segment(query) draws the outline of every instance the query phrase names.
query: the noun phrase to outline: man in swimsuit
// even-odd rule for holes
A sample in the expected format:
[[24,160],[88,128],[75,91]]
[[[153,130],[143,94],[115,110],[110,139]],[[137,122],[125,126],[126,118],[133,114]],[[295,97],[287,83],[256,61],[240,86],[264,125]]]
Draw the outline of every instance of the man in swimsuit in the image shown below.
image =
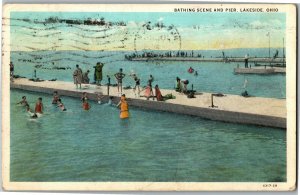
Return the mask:
[[[120,68],[119,72],[114,75],[117,81],[118,93],[121,94],[122,94],[122,81],[125,76],[124,72],[123,74],[123,70],[124,69]],[[120,91],[121,88],[121,93]]]
[[[132,76],[135,82],[135,85],[133,89],[135,94],[135,97],[140,97],[140,79],[138,78],[136,74],[132,74]],[[136,88],[138,91],[137,95],[136,93]]]

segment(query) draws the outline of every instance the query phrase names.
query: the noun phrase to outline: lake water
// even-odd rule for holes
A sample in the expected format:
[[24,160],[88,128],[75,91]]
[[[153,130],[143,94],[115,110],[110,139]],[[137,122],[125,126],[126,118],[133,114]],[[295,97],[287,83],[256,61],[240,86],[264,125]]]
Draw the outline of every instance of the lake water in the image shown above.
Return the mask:
[[[201,119],[196,117],[160,112],[149,111],[130,107],[130,120],[120,120],[118,108],[105,105],[97,105],[91,101],[91,111],[82,111],[80,100],[68,97],[62,97],[63,101],[68,110],[63,113],[51,104],[52,97],[48,95],[17,90],[11,90],[11,124],[10,137],[11,141],[10,172],[11,181],[117,181],[190,182],[275,182],[286,181],[286,131],[278,129],[248,125],[233,124]],[[34,108],[34,103],[38,97],[42,96],[45,108],[45,114],[36,120],[29,120],[24,108],[16,105],[23,95],[26,95],[31,107]]]
[[[187,79],[191,82],[188,87],[191,89],[191,84],[193,84],[195,90],[199,91],[240,95],[244,90],[244,83],[246,78],[248,82],[247,87],[248,93],[253,96],[279,98],[285,98],[286,94],[286,83],[285,74],[267,75],[234,75],[233,70],[238,64],[242,67],[244,63],[222,63],[200,62],[138,62],[128,61],[123,58],[128,52],[67,51],[43,51],[38,52],[11,52],[11,60],[15,65],[15,74],[32,78],[34,70],[37,69],[37,77],[46,80],[55,79],[67,81],[73,81],[72,75],[76,64],[79,64],[83,71],[90,70],[90,78],[93,82],[93,75],[94,71],[93,67],[99,61],[104,62],[103,75],[104,77],[103,84],[107,83],[106,75],[112,76],[112,83],[115,83],[113,76],[121,67],[126,75],[123,86],[134,85],[133,79],[127,75],[134,72],[141,78],[141,85],[145,85],[151,73],[155,79],[153,85],[158,84],[160,88],[173,89],[175,85],[175,81],[177,76],[183,79]],[[243,56],[246,51],[252,56],[265,56],[266,49],[237,49],[224,52],[230,56]],[[219,57],[222,51],[211,51],[197,51],[206,56]],[[186,72],[191,65],[199,73],[198,77]],[[68,68],[70,69],[62,70],[53,69],[53,67]],[[33,67],[40,64],[40,68]]]

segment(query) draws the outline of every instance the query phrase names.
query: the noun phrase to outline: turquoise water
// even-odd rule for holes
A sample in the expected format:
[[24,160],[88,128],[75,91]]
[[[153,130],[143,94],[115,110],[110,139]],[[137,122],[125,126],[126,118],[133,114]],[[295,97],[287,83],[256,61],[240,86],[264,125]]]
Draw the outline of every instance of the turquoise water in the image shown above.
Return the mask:
[[[91,101],[91,111],[82,111],[80,100],[67,97],[63,97],[63,101],[68,110],[67,112],[61,112],[51,104],[51,96],[47,95],[16,90],[11,90],[11,154],[10,173],[11,181],[123,181],[186,182],[190,181],[201,182],[263,182],[286,181],[286,131],[272,128],[242,125],[206,120],[195,117],[160,112],[148,111],[130,107],[130,120],[120,120],[118,108],[105,105],[97,105]],[[45,114],[36,120],[29,120],[24,108],[14,104],[26,95],[31,107],[39,96],[42,96],[45,108]]]
[[[154,76],[155,80],[153,84],[158,84],[160,88],[173,89],[175,84],[175,80],[178,75],[182,79],[188,79],[190,82],[189,87],[191,90],[191,84],[193,84],[195,90],[199,91],[221,93],[240,95],[244,90],[244,80],[248,79],[247,89],[248,93],[253,96],[280,98],[285,98],[286,94],[286,83],[285,74],[267,75],[235,75],[232,70],[239,64],[243,67],[243,63],[222,63],[200,62],[134,62],[125,60],[124,56],[127,52],[123,52],[69,51],[58,51],[56,52],[47,51],[43,52],[11,52],[11,59],[15,64],[15,74],[32,78],[35,64],[43,66],[37,69],[37,77],[47,80],[54,79],[69,81],[73,81],[72,75],[76,64],[80,65],[83,71],[90,70],[90,78],[93,82],[93,75],[94,71],[93,66],[99,61],[104,62],[103,76],[104,76],[103,84],[107,83],[106,75],[112,76],[112,83],[116,83],[113,75],[122,67],[126,76],[123,82],[125,86],[133,86],[134,82],[132,78],[128,76],[133,70],[141,79],[141,84],[145,86],[150,74]],[[224,52],[230,56],[243,56],[244,52],[249,52],[251,56],[264,56],[266,49],[237,49]],[[221,51],[211,51],[197,51],[208,56],[217,57],[221,55]],[[186,72],[191,65],[199,74],[197,77]],[[53,67],[63,67],[69,69],[63,70],[53,69]]]

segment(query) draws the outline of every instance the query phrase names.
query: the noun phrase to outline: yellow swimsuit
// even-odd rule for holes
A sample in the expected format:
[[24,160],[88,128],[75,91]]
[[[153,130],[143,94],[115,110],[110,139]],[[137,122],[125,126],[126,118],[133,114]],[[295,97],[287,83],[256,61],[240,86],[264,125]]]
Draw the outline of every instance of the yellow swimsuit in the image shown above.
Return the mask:
[[121,101],[120,110],[120,118],[123,119],[128,118],[129,117],[128,106],[127,102],[124,100]]

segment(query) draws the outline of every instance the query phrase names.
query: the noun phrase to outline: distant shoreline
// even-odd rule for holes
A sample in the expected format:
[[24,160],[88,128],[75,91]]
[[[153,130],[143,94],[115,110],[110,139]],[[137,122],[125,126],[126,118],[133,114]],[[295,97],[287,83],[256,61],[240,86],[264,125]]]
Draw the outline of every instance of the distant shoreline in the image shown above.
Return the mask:
[[[207,62],[222,62],[226,63],[233,62],[244,62],[245,60],[245,58],[238,57],[222,58],[211,58],[191,57],[134,57],[136,58],[127,59],[130,61],[188,61]],[[248,62],[265,63],[283,63],[283,58],[274,58],[276,59],[270,58],[248,58]]]

